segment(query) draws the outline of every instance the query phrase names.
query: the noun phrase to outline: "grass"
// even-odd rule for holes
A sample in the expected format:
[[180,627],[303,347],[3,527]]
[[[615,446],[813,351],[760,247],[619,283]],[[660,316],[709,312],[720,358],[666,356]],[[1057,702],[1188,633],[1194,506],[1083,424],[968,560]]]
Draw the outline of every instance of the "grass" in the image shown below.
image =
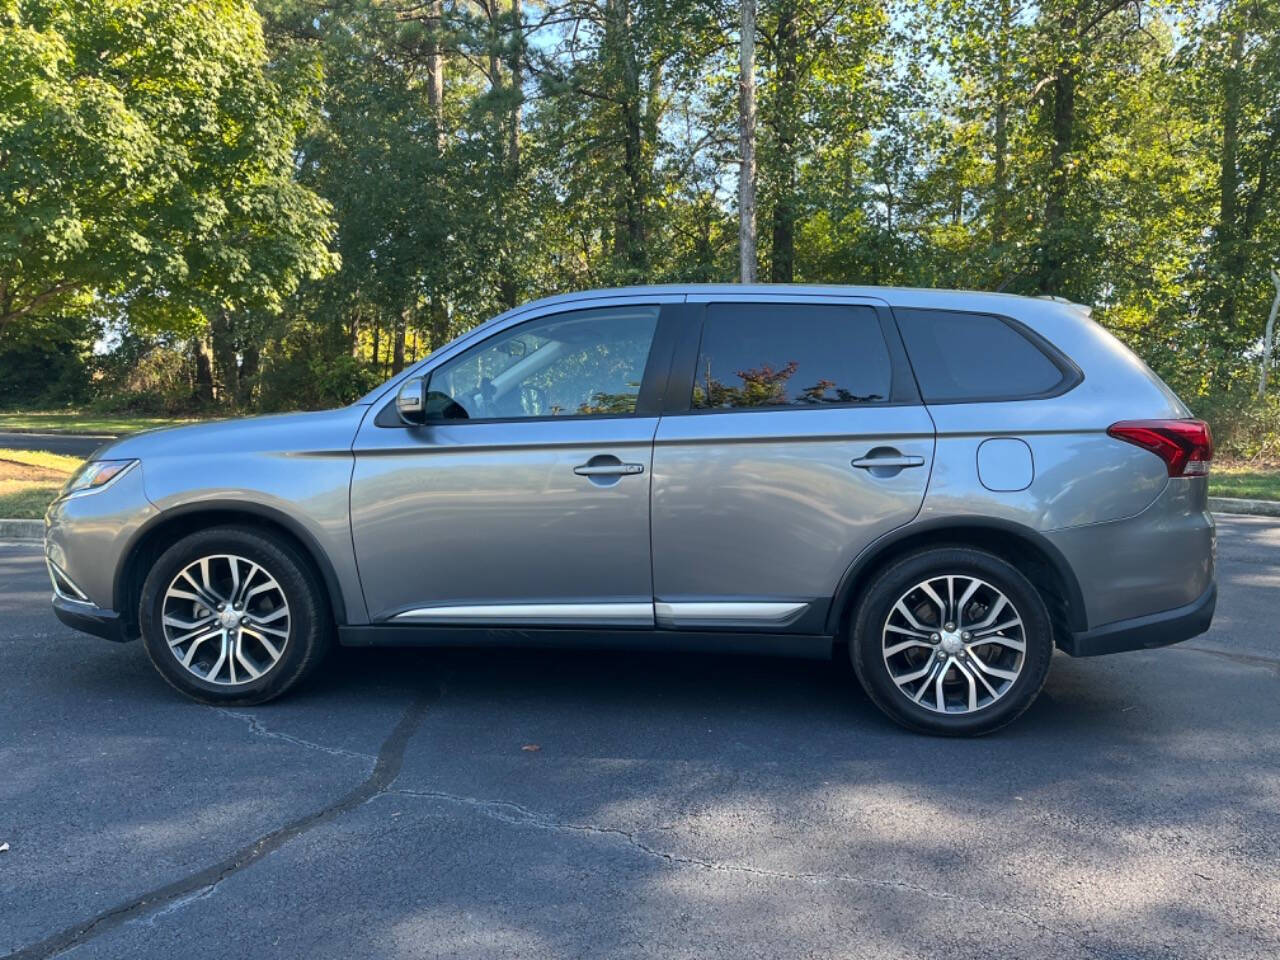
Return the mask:
[[0,449],[0,518],[37,519],[42,518],[49,503],[58,493],[66,479],[82,462],[80,458],[39,451]]
[[189,419],[119,415],[102,415],[72,411],[53,412],[10,412],[0,413],[0,432],[107,434],[115,435],[153,428],[193,422]]
[[1209,496],[1280,501],[1280,465],[1271,465],[1260,467],[1244,463],[1220,462],[1215,461],[1211,469],[1209,481]]

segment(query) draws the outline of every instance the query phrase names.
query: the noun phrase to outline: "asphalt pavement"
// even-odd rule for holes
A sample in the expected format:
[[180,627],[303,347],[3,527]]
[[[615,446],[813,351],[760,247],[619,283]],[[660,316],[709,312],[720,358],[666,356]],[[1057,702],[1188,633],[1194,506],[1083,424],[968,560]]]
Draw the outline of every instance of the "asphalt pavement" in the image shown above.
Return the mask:
[[183,700],[158,678],[137,643],[119,646],[69,631],[52,618],[38,544],[0,544],[0,848],[0,956],[96,958],[379,957],[541,958],[970,957],[1276,958],[1280,942],[1280,523],[1246,518],[1220,520],[1218,614],[1210,634],[1171,648],[1086,660],[1057,656],[1043,696],[1014,726],[984,740],[956,741],[909,735],[880,716],[842,665],[764,658],[565,652],[340,650],[308,687],[280,702],[249,710],[210,709]]
[[13,432],[0,432],[0,449],[38,450],[71,456],[87,457],[97,449],[116,438],[110,435],[85,435],[50,433]]

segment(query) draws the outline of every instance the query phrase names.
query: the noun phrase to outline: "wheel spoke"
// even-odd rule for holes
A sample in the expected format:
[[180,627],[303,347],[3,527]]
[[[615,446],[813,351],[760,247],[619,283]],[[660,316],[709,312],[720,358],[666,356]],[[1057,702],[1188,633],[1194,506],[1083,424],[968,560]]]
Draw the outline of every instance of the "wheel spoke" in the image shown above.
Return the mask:
[[945,663],[941,661],[934,661],[929,666],[927,670],[928,675],[922,683],[913,698],[918,704],[923,696],[930,688],[936,676],[940,679],[942,674],[945,673]]
[[197,643],[201,640],[217,634],[221,628],[216,628],[210,631],[203,627],[198,628],[168,640],[169,646],[174,647],[191,640],[195,640]]
[[917,670],[910,673],[898,675],[891,675],[895,683],[900,686],[916,681],[923,677],[936,667],[936,664],[931,658],[925,665]]
[[963,621],[963,612],[974,595],[980,587],[982,582],[976,579],[972,579],[962,595],[957,605],[956,616],[957,629],[964,629],[965,625]]
[[973,673],[962,663],[957,661],[954,666],[958,672],[967,682],[968,688],[968,709],[975,712],[978,708],[977,693],[977,687]]
[[935,591],[930,583],[926,581],[920,584],[920,590],[928,596],[938,607],[940,614],[940,623],[947,621],[949,616],[949,610],[947,605]]
[[1021,626],[1021,620],[1016,617],[1002,624],[979,629],[976,629],[972,632],[975,637],[984,637],[1002,633],[1005,631]]
[[242,646],[242,636],[238,636],[235,643],[234,650],[234,657],[249,674],[251,679],[256,679],[261,675],[261,671],[257,669],[245,655]]
[[908,649],[920,647],[928,649],[932,649],[932,645],[924,641],[916,639],[911,639],[897,643],[890,647],[884,648],[884,657],[891,657]]
[[972,662],[983,672],[991,676],[1010,681],[1016,680],[1019,673],[991,666],[976,655],[970,654]]
[[218,658],[213,665],[203,677],[211,682],[217,682],[217,676],[226,660],[228,652],[228,636],[226,630],[220,631],[221,639],[221,646]]
[[986,629],[996,622],[1000,614],[1008,603],[1007,599],[1001,594],[999,594],[989,610],[986,618],[981,622],[972,626],[969,630],[976,631]]
[[191,630],[203,625],[211,622],[216,618],[210,613],[203,617],[188,621],[168,615],[163,616],[163,623],[167,626],[173,627],[184,630]]
[[250,587],[255,577],[262,569],[256,564],[249,562],[250,567],[249,571],[240,585],[239,594],[233,597],[233,602],[247,603],[252,597],[275,586],[275,582],[269,579],[259,590],[250,591]]
[[185,579],[195,592],[196,596],[193,597],[189,594],[179,594],[172,589],[168,592],[170,596],[184,596],[197,601],[211,608],[215,608],[221,600],[221,598],[209,592],[191,576],[188,571],[184,571],[180,574],[180,578]]
[[971,651],[973,647],[994,644],[1004,646],[1017,651],[1020,653],[1025,652],[1025,642],[998,634],[983,634],[982,638],[976,639],[965,646]]
[[931,638],[931,632],[924,630],[918,630],[891,624],[887,624],[884,630],[923,640]]
[[222,631],[218,628],[213,630],[202,633],[198,630],[175,638],[168,641],[170,648],[176,647],[186,642],[191,641],[191,645],[188,649],[187,654],[189,657],[197,647],[206,640],[216,636]]
[[905,605],[904,600],[900,599],[895,605],[894,609],[909,623],[911,627],[919,631],[927,633],[930,629],[918,621]]
[[260,643],[272,658],[273,663],[280,658],[280,650],[263,634],[252,628],[241,626],[241,633],[252,637]]

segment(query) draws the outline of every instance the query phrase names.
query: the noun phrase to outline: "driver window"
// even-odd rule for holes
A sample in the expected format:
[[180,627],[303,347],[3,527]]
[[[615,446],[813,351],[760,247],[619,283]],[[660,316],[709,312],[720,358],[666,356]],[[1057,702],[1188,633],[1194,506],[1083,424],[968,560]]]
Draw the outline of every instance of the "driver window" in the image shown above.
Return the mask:
[[499,419],[564,416],[627,415],[634,412],[659,313],[658,306],[626,306],[551,315],[515,327],[493,337],[432,372],[426,402],[432,419]]

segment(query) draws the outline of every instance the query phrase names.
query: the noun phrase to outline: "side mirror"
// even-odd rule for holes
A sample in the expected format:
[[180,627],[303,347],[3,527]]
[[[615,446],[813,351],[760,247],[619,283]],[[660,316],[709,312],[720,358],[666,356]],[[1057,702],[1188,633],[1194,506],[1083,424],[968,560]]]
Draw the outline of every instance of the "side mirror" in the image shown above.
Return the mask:
[[396,411],[401,421],[407,425],[414,426],[422,425],[426,419],[426,400],[429,377],[413,377],[405,381],[399,389],[396,399]]

